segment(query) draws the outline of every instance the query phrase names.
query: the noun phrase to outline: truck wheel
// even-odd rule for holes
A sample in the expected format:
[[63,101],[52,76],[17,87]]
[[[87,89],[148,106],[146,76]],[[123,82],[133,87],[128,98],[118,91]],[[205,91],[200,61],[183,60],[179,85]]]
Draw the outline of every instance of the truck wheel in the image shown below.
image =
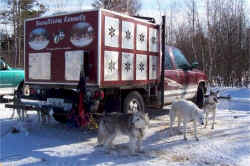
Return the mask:
[[65,115],[61,113],[59,114],[54,113],[53,116],[55,120],[59,122],[64,124],[67,123],[68,120],[67,115],[66,113]]
[[142,97],[139,92],[135,91],[133,91],[129,93],[126,97],[124,101],[123,108],[124,113],[132,113],[140,111],[140,112],[144,112],[144,102]]
[[204,107],[203,106],[204,100],[205,91],[205,87],[204,86],[200,84],[198,87],[197,93],[196,96],[196,101],[195,101],[197,106],[200,108]]

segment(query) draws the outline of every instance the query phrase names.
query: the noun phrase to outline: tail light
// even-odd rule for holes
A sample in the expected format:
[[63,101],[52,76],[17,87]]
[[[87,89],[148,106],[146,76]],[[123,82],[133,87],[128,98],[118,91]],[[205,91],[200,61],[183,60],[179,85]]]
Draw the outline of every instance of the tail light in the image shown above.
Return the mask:
[[30,94],[30,89],[29,85],[26,85],[24,88],[23,92],[25,96],[29,96]]

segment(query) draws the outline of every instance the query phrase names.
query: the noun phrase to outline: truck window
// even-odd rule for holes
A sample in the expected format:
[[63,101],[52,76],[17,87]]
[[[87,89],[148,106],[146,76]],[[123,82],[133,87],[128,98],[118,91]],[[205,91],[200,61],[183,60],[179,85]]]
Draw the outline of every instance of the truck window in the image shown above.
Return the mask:
[[169,70],[173,69],[173,65],[168,51],[169,50],[165,51],[165,69],[169,69]]
[[175,48],[174,47],[173,52],[176,65],[176,68],[181,69],[186,66],[190,66],[189,62],[187,60],[183,54],[182,55],[181,51]]

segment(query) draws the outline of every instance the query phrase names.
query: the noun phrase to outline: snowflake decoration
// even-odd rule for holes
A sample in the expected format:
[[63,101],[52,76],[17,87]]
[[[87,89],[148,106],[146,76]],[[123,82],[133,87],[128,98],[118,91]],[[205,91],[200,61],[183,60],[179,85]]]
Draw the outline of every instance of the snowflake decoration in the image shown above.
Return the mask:
[[131,39],[131,32],[129,30],[124,33],[126,33],[125,37],[127,40]]
[[131,64],[129,62],[125,62],[127,63],[124,63],[124,68],[128,73],[131,69]]
[[114,62],[111,60],[109,64],[108,70],[109,69],[112,73],[115,69],[115,62]]
[[111,37],[111,39],[114,35],[115,37],[115,29],[111,26],[109,29],[109,34]]
[[152,71],[156,71],[156,65],[152,65]]
[[144,34],[142,32],[139,36],[139,40],[142,42],[144,42],[145,38]]
[[139,65],[139,69],[142,73],[144,70],[144,64],[141,62]]
[[152,43],[155,44],[156,42],[157,41],[155,36],[154,35],[151,39]]

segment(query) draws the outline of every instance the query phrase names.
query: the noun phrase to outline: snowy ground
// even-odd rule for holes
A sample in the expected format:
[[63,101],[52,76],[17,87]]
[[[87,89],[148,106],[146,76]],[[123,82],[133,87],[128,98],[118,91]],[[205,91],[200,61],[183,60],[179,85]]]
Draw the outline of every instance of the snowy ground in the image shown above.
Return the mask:
[[101,166],[118,165],[141,165],[145,166],[150,165],[161,166],[159,165],[178,166],[246,166],[250,165],[250,89],[244,89],[226,88],[221,91],[220,95],[230,95],[233,97],[231,101],[221,100],[217,107],[218,108],[215,129],[199,127],[198,132],[199,141],[195,141],[191,127],[188,131],[188,141],[183,141],[183,135],[175,129],[176,133],[173,137],[169,135],[169,119],[167,111],[155,111],[151,116],[151,124],[143,143],[145,152],[134,156],[128,155],[127,143],[128,138],[123,136],[116,138],[115,143],[118,147],[111,154],[107,154],[102,147],[96,147],[96,131],[81,131],[77,129],[71,129],[64,125],[54,122],[48,125],[40,126],[34,114],[31,115],[32,119],[29,129],[29,136],[25,131],[15,134],[10,133],[11,127],[18,127],[20,124],[15,120],[9,118],[12,112],[11,110],[5,109],[3,104],[0,104],[0,121],[1,125],[0,146],[0,163],[6,166],[18,165],[27,166],[35,165],[38,166],[82,166],[97,165]]
[[14,94],[14,88],[0,88],[0,96],[8,94]]

